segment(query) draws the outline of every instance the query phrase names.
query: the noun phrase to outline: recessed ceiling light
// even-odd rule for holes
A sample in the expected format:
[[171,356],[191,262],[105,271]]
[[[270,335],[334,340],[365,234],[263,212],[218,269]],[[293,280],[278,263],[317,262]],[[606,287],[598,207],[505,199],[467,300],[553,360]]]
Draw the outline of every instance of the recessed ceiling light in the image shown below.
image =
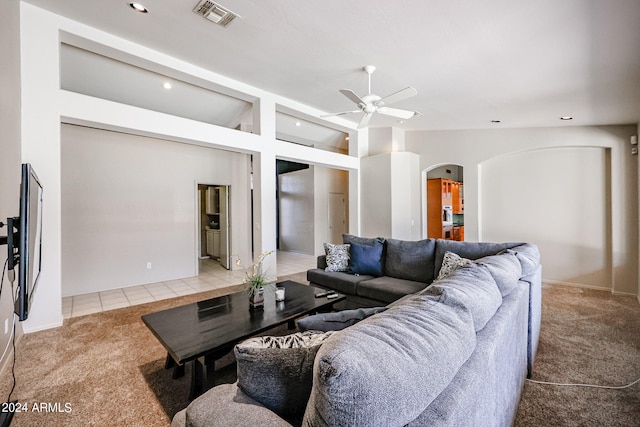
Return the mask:
[[571,120],[574,118],[571,116],[563,116],[559,118],[561,119],[559,120],[566,120],[564,121]]
[[163,88],[168,90],[172,88],[172,86],[170,82],[164,82],[163,84]]
[[296,127],[300,127],[301,126],[301,122],[297,121],[295,124]]
[[133,3],[129,3],[129,6],[135,10],[142,13],[148,13],[148,9],[144,6],[142,4],[135,2],[131,2]]
[[501,123],[501,120],[491,120],[491,123]]
[[406,122],[403,120],[398,120],[399,125],[400,124],[404,124]]

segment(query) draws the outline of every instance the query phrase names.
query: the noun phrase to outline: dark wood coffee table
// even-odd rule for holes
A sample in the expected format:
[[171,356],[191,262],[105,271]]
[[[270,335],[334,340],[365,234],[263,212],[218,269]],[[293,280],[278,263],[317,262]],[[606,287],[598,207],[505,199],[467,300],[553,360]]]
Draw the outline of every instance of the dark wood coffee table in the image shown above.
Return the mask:
[[165,368],[175,367],[174,378],[184,373],[185,363],[192,363],[190,399],[193,399],[212,386],[216,360],[228,353],[239,342],[287,322],[292,330],[295,326],[295,319],[308,314],[331,310],[334,303],[346,299],[341,293],[337,298],[329,299],[325,297],[316,298],[315,294],[324,291],[323,289],[290,281],[285,281],[276,284],[285,288],[285,301],[276,303],[273,286],[265,288],[265,301],[264,308],[259,310],[249,310],[248,292],[240,292],[181,306],[141,316],[142,320],[166,349],[168,353]]

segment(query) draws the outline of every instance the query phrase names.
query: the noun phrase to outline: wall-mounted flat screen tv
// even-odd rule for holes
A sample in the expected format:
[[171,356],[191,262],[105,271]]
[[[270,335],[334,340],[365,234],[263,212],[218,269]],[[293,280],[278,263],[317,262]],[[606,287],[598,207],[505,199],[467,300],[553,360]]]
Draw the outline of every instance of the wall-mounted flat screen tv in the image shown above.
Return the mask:
[[18,218],[9,218],[8,224],[9,228],[8,239],[8,271],[13,270],[17,265],[18,271],[18,285],[15,295],[15,311],[21,321],[27,319],[31,306],[34,292],[40,276],[42,261],[41,253],[42,247],[42,218],[43,188],[38,177],[30,164],[22,164],[20,199],[20,213]]

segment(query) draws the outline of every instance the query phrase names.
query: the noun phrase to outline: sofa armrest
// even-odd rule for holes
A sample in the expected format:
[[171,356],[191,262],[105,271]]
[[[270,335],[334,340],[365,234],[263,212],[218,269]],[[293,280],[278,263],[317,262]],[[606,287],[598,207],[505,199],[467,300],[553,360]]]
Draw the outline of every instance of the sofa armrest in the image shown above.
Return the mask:
[[243,427],[249,425],[264,427],[291,427],[289,423],[241,391],[236,384],[223,384],[213,388],[196,399],[186,408],[176,414],[172,420],[171,427],[206,427],[210,426]]
[[521,278],[520,280],[529,284],[529,308],[528,331],[527,377],[531,378],[540,335],[541,321],[542,291],[542,266],[539,264],[535,271]]
[[321,255],[317,257],[317,268],[320,269],[324,270],[327,266],[326,257],[326,255]]

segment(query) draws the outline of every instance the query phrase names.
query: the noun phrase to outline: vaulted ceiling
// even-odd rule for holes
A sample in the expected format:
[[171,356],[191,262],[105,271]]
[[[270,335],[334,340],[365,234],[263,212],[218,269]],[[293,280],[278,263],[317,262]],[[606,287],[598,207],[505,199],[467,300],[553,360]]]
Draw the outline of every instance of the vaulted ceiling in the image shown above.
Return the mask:
[[[211,70],[215,72],[329,112],[351,110],[354,104],[337,91],[348,87],[361,96],[367,93],[367,78],[361,67],[370,63],[378,67],[373,76],[373,93],[384,96],[410,85],[417,89],[418,95],[393,106],[422,112],[423,116],[401,123],[392,118],[374,117],[370,126],[395,126],[406,129],[460,129],[639,123],[640,115],[640,0],[490,0],[479,2],[464,0],[431,1],[421,0],[386,1],[376,0],[271,1],[249,0],[222,0],[221,4],[240,15],[225,29],[192,12],[198,0],[141,0],[149,12],[145,14],[134,11],[125,0],[25,0],[30,3]],[[357,123],[360,113],[345,117]],[[559,121],[560,116],[573,116],[570,122]]]

